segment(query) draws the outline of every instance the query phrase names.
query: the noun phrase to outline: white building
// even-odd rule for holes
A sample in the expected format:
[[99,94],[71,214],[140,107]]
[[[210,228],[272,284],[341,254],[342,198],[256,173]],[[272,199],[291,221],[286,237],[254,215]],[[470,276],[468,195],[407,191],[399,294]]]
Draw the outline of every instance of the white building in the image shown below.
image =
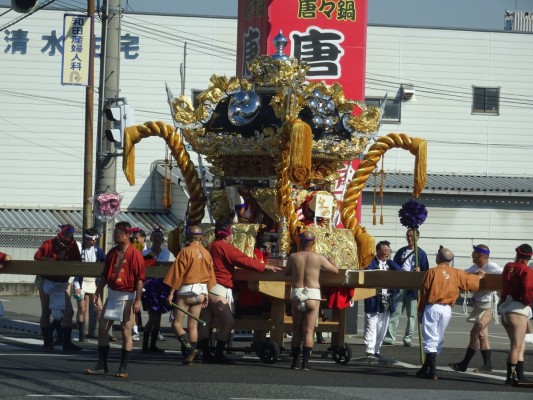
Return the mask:
[[[368,26],[366,95],[369,101],[377,101],[388,91],[389,104],[380,133],[401,132],[428,140],[428,185],[421,198],[430,213],[423,227],[420,245],[432,255],[440,244],[451,247],[466,266],[473,244],[484,243],[491,247],[495,257],[509,260],[520,243],[533,241],[533,174],[531,168],[533,97],[533,35],[525,33]],[[53,43],[62,33],[63,12],[43,10],[2,31],[4,48],[0,52],[0,139],[2,154],[0,161],[0,249],[22,258],[35,249],[33,242],[25,254],[20,244],[8,238],[15,231],[22,235],[37,228],[54,230],[53,222],[39,222],[39,210],[54,210],[61,222],[71,219],[80,227],[83,198],[84,116],[84,88],[61,85],[60,76],[62,56]],[[135,109],[137,123],[160,120],[172,125],[165,89],[166,82],[177,96],[181,91],[180,64],[185,66],[184,94],[205,89],[212,74],[233,76],[235,69],[237,20],[233,18],[212,18],[126,14],[122,23],[123,46],[120,74],[121,93]],[[148,230],[161,222],[145,221],[147,217],[167,218],[164,228],[185,215],[187,198],[176,177],[173,182],[173,204],[170,211],[162,207],[163,190],[162,171],[167,151],[164,140],[149,137],[136,146],[136,186],[130,188],[119,168],[117,172],[117,190],[125,195],[121,208]],[[385,225],[372,226],[372,178],[364,197],[362,222],[376,238],[390,240],[394,250],[404,244],[404,228],[398,223],[397,210],[410,196],[414,158],[405,150],[391,150],[385,154],[385,196],[383,206]],[[13,17],[0,15],[0,27],[5,26]],[[30,220],[14,222],[9,217],[17,214]],[[184,43],[187,43],[187,54],[184,58]],[[100,27],[97,21],[96,32],[99,37]]]
[[521,32],[533,32],[533,11],[505,11],[504,18],[504,29],[507,30]]

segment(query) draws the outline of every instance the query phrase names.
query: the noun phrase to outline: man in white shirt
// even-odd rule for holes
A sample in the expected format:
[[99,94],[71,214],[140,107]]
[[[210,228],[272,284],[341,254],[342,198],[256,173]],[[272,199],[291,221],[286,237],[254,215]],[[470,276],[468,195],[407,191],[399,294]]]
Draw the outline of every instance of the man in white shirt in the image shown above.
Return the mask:
[[[498,301],[496,292],[492,291],[476,291],[473,297],[473,310],[466,320],[474,324],[470,333],[470,341],[463,360],[456,363],[448,363],[449,367],[455,371],[465,372],[478,347],[478,340],[484,363],[482,367],[475,369],[474,372],[488,373],[492,372],[491,359],[491,352],[488,334],[488,327],[492,319],[497,317],[496,308]],[[472,259],[474,264],[464,272],[475,274],[480,271],[491,274],[501,274],[503,269],[495,263],[489,261],[490,250],[486,245],[481,244],[473,246]]]
[[[398,290],[384,289],[378,289],[377,295],[364,300],[364,309],[365,313],[364,322],[364,335],[365,351],[367,356],[379,356],[381,346],[387,330],[390,313],[395,311],[394,295]],[[389,241],[380,241],[376,246],[376,255],[365,269],[370,270],[396,270],[401,271],[402,269],[396,262],[390,259],[391,251]]]

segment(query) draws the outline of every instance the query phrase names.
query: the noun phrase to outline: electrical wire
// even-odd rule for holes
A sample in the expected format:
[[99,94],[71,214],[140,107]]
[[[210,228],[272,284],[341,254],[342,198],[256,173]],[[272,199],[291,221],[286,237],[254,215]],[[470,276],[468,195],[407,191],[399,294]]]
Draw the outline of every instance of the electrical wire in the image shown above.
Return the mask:
[[57,0],[49,0],[48,2],[43,4],[39,6],[34,10],[19,17],[13,20],[0,28],[0,31],[3,31],[8,28],[26,18],[34,14],[40,10],[55,2]]
[[[203,39],[208,41],[207,45],[213,47],[208,42],[213,42],[217,43],[218,42],[224,45],[227,45],[227,42],[206,36],[194,34],[174,28],[173,27],[172,32],[179,32],[185,35],[191,36],[188,38],[184,38],[179,35],[171,35],[171,37],[182,38],[180,39],[191,41],[189,42],[196,43],[199,39]],[[152,22],[133,17],[131,14],[128,14],[128,19],[135,21],[142,22],[147,25],[151,25]],[[229,54],[236,54],[235,48],[227,47],[221,47],[216,48],[223,50]],[[168,34],[168,32],[160,30],[154,30],[164,34]],[[200,43],[206,43],[200,41]]]
[[[465,92],[465,87],[448,85],[436,85],[433,83],[409,80],[409,83],[416,87],[417,93],[424,93],[430,95],[434,98],[442,100],[453,100],[464,99],[471,103],[473,93],[470,90]],[[367,87],[373,89],[383,91],[390,90],[391,86],[399,88],[402,83],[392,77],[382,76],[392,80],[377,79],[372,77],[373,73],[367,73],[366,79]],[[533,97],[525,95],[515,94],[511,95],[499,95],[499,102],[505,104],[510,104],[522,106],[529,108],[533,107]],[[490,85],[480,85],[476,87],[490,87]],[[432,87],[424,85],[433,85]]]
[[[141,31],[148,38],[156,40],[160,42],[174,46],[176,46],[176,42],[183,43],[191,43],[191,46],[188,46],[188,51],[194,52],[211,56],[215,56],[226,60],[235,62],[234,54],[225,53],[216,51],[214,47],[193,40],[192,42],[178,36],[165,34],[165,32],[146,27],[145,28],[135,24],[131,24],[126,21],[122,22],[123,31],[131,34],[135,34]],[[161,35],[156,34],[161,32]]]

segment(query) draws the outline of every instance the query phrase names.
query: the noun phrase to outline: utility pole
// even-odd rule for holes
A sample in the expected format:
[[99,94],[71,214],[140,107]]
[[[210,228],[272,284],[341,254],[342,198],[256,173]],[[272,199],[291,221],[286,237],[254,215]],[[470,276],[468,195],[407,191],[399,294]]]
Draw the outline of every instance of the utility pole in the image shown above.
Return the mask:
[[[92,205],[89,199],[92,195],[93,191],[93,176],[92,172],[93,166],[93,129],[94,107],[94,31],[93,31],[90,48],[91,61],[89,69],[89,84],[86,88],[85,95],[85,104],[86,108],[85,117],[85,139],[84,170],[83,207],[83,230],[87,229],[93,226],[92,211]],[[87,15],[92,18],[94,27],[94,0],[88,0],[87,5]]]
[[[104,134],[105,130],[112,127],[110,122],[103,117],[104,109],[117,106],[120,94],[119,82],[120,74],[120,52],[121,30],[121,0],[103,0],[102,38],[100,72],[98,112],[97,148],[96,161],[96,169],[95,196],[101,193],[116,191],[116,163],[118,155],[114,143],[105,139]],[[106,252],[112,244],[112,235],[107,223],[96,219],[95,225],[99,231],[103,233],[103,241],[102,246]]]

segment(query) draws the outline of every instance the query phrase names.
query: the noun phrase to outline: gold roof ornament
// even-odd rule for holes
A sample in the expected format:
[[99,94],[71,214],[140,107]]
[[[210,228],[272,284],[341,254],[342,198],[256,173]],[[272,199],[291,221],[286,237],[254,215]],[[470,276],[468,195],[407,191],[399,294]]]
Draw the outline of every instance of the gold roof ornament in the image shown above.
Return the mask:
[[284,124],[297,118],[310,126],[312,131],[312,158],[341,162],[360,157],[370,139],[377,133],[382,113],[380,107],[368,107],[363,103],[345,98],[342,86],[336,83],[329,85],[324,82],[307,82],[306,77],[309,66],[282,53],[287,41],[281,33],[273,40],[278,52],[271,56],[259,56],[248,64],[250,79],[212,75],[209,87],[197,97],[198,106],[194,108],[190,99],[182,96],[176,98],[173,105],[174,117],[177,127],[182,129],[185,138],[195,151],[205,155],[212,166],[211,171],[218,176],[225,173],[224,157],[270,156],[274,161],[280,156],[281,129]]

